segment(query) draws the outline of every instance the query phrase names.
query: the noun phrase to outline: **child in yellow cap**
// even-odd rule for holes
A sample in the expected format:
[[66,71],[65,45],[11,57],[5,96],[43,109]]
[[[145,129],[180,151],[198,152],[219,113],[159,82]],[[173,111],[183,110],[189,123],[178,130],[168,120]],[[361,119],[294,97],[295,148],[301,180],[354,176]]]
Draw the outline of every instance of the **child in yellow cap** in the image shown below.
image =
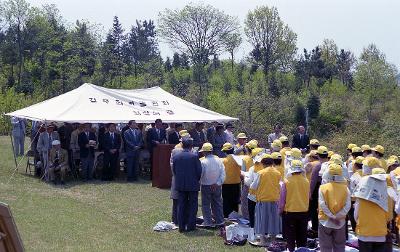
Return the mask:
[[[365,176],[361,179],[354,193],[354,197],[356,197],[356,202],[354,206],[354,216],[357,222],[356,232],[358,237],[359,251],[383,252],[386,251],[386,244],[385,244],[387,232],[387,224],[390,220],[388,195],[387,190],[387,184],[385,171],[381,168],[372,168],[371,175]],[[364,160],[364,164],[372,165],[376,160]]]
[[264,235],[270,235],[270,238],[275,239],[275,236],[281,232],[281,222],[278,211],[278,202],[280,195],[280,181],[281,175],[278,170],[273,167],[273,160],[270,154],[265,154],[261,161],[264,168],[256,173],[255,180],[250,184],[250,189],[256,190],[256,202],[257,200],[255,211],[255,233],[261,236],[260,245],[264,245],[267,237]]
[[324,146],[319,146],[317,151],[319,160],[319,162],[313,170],[311,175],[310,186],[310,197],[309,210],[309,214],[312,224],[312,230],[316,232],[318,231],[318,193],[322,180],[322,174],[320,177],[321,165],[324,163],[329,161],[328,156],[328,149]]
[[309,182],[304,175],[303,163],[299,160],[293,160],[291,163],[291,169],[287,172],[291,175],[284,179],[284,182],[281,187],[281,190],[279,206],[279,211],[282,216],[282,221],[284,237],[287,241],[289,251],[294,251],[296,246],[298,247],[306,247],[307,239],[308,214],[309,200]]
[[373,156],[377,158],[380,162],[380,167],[387,171],[388,166],[387,168],[386,160],[383,158],[385,150],[383,146],[379,145],[377,145],[372,149],[373,151]]
[[345,178],[343,176],[343,170],[342,166],[335,163],[330,163],[328,170],[329,175],[327,178],[327,183],[320,186],[319,191],[319,215],[318,213],[319,223],[318,234],[321,251],[345,251],[346,233],[346,216],[351,206],[350,193],[345,182]]
[[[354,174],[350,177],[350,181],[349,186],[350,192],[352,195],[354,191],[357,186],[363,175],[362,173],[362,169],[364,158],[363,156],[358,156],[353,162],[353,168]],[[351,226],[354,233],[356,230],[356,222],[354,216],[354,204],[356,199],[353,197],[351,197],[351,208],[348,215],[351,223]]]
[[225,143],[222,148],[222,150],[227,156],[221,159],[224,165],[226,177],[224,182],[222,186],[223,210],[223,214],[226,219],[230,213],[234,211],[238,212],[239,208],[240,196],[241,174],[241,166],[235,161],[233,157],[233,153],[234,149],[231,143]]
[[254,164],[250,169],[244,179],[244,185],[248,187],[247,193],[245,201],[243,200],[241,204],[246,203],[247,207],[250,225],[250,227],[254,227],[255,210],[256,202],[256,190],[249,188],[250,186],[254,181],[257,175],[257,172],[261,171],[264,167],[263,163],[262,165],[262,159],[272,157],[269,155],[264,155],[266,154],[259,152],[254,158]]
[[309,154],[308,155],[308,161],[306,165],[305,166],[305,170],[306,176],[309,181],[311,180],[311,176],[312,172],[319,163],[318,155],[316,150],[311,150]]
[[282,157],[280,153],[278,152],[273,152],[271,155],[274,161],[274,166],[281,174],[281,178],[282,182],[284,178],[285,173],[284,175],[284,167],[282,161]]

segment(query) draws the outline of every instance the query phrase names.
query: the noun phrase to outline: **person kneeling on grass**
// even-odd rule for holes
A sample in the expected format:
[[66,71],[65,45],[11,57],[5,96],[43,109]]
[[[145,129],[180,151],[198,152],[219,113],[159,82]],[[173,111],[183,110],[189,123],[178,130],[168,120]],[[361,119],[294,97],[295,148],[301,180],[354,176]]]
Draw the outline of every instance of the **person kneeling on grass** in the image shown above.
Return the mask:
[[335,163],[331,163],[328,168],[326,179],[326,183],[320,186],[319,191],[319,196],[318,200],[319,206],[319,210],[318,217],[319,221],[318,234],[321,250],[323,252],[334,251],[336,252],[345,251],[346,233],[346,216],[351,206],[350,193],[347,187],[347,183],[343,176],[343,171],[342,166]]
[[282,217],[284,233],[287,240],[288,248],[290,252],[294,251],[297,244],[297,248],[302,247],[306,247],[307,243],[308,210],[309,202],[309,192],[310,188],[308,179],[304,175],[305,170],[303,168],[303,163],[299,160],[292,160],[290,168],[288,172],[288,177],[284,179],[281,189],[279,209]]
[[56,184],[56,180],[55,175],[56,172],[60,172],[61,182],[61,184],[64,184],[66,173],[69,168],[68,163],[68,152],[65,150],[61,148],[60,141],[55,139],[52,143],[52,148],[50,151],[49,157],[49,161],[50,165],[49,170],[50,181]]
[[256,178],[250,186],[250,189],[256,189],[256,199],[257,201],[255,211],[255,233],[260,236],[260,241],[258,245],[265,246],[267,235],[270,235],[271,240],[275,240],[275,236],[281,232],[281,220],[278,211],[278,201],[280,197],[280,184],[281,174],[277,169],[273,167],[273,157],[269,154],[264,154],[262,158],[261,162],[265,168],[256,173]]
[[222,162],[218,157],[213,155],[213,146],[209,143],[204,143],[200,152],[203,153],[205,158],[201,159],[202,172],[200,181],[201,185],[202,210],[204,221],[203,226],[209,227],[214,226],[212,219],[212,215],[214,218],[216,227],[224,224],[223,208],[222,203],[222,185],[225,179],[225,171],[224,166]]

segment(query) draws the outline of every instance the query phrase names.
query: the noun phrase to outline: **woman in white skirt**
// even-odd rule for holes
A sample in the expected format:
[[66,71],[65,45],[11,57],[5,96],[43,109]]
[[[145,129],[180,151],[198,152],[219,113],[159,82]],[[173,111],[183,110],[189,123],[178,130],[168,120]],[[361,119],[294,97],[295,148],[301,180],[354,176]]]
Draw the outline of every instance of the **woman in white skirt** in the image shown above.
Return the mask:
[[282,228],[278,208],[278,202],[280,195],[280,186],[281,174],[277,169],[273,167],[273,157],[269,154],[265,154],[262,159],[262,163],[265,168],[257,172],[254,182],[250,185],[250,189],[256,189],[256,200],[257,200],[255,212],[255,233],[260,236],[260,241],[258,245],[266,245],[267,237],[269,234],[272,240],[274,240],[277,234],[281,233]]

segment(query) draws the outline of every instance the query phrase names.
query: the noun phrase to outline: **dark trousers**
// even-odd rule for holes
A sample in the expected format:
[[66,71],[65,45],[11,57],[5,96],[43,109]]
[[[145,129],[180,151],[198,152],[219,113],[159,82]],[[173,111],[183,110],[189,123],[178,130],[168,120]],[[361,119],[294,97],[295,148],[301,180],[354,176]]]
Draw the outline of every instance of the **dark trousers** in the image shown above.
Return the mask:
[[103,164],[103,168],[102,179],[105,180],[113,180],[116,172],[117,171],[119,154],[118,152],[112,154],[105,150]]
[[236,184],[223,184],[222,187],[223,208],[223,214],[226,219],[230,213],[234,211],[238,212],[239,208],[240,194],[240,183]]
[[351,223],[351,226],[354,233],[356,230],[356,221],[354,217],[354,202],[351,202],[351,207],[348,213],[348,217]]
[[138,170],[137,172],[138,162],[138,152],[134,150],[133,155],[131,152],[128,157],[127,155],[126,161],[127,159],[127,181],[131,182],[137,180],[137,176]]
[[254,228],[255,222],[255,212],[256,202],[252,201],[253,200],[248,199],[248,207],[249,217],[250,227]]
[[359,251],[362,252],[385,252],[385,242],[364,242],[360,240],[358,240],[359,247]]
[[198,192],[196,191],[179,191],[178,202],[178,217],[179,231],[190,231],[195,230],[196,226],[196,219],[198,207]]
[[283,229],[285,234],[285,237],[287,241],[287,245],[290,252],[294,251],[297,245],[297,248],[302,247],[306,247],[307,241],[307,236],[308,216],[308,212],[286,212],[282,214],[282,219],[284,223]]
[[82,167],[83,179],[87,180],[91,180],[92,179],[94,162],[94,157],[93,157],[89,155],[89,156],[85,158],[81,158]]
[[172,222],[177,225],[178,223],[178,199],[172,199],[173,203],[172,201]]
[[312,230],[317,231],[318,231],[319,222],[318,217],[318,196],[320,184],[318,182],[312,194],[312,198],[309,202],[309,218],[311,219],[312,225]]

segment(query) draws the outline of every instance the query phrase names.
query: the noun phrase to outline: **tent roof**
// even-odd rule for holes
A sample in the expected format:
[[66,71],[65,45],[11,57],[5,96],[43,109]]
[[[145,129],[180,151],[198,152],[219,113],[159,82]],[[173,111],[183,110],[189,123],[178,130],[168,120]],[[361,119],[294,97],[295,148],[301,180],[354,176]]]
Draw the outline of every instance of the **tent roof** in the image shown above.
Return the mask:
[[52,122],[75,122],[82,123],[86,122],[95,123],[116,123],[134,120],[139,123],[153,123],[158,117],[165,122],[214,122],[212,121],[224,122],[233,121],[239,119],[226,116],[201,107],[186,101],[171,94],[159,87],[155,87],[144,89],[134,89],[130,90],[116,89],[111,89],[98,86],[89,83],[85,83],[79,87],[66,93],[22,109],[7,114],[7,115],[34,120]]

